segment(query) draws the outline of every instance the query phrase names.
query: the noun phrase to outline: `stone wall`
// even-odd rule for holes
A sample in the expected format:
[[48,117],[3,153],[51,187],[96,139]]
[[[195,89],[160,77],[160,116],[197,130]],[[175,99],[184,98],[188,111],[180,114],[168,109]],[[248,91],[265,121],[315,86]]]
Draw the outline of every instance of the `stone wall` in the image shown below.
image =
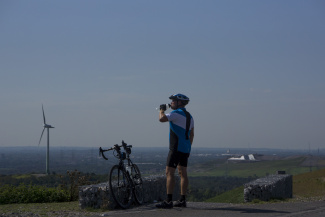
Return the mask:
[[[250,202],[255,199],[258,199],[264,201],[268,201],[271,199],[275,199],[292,198],[292,175],[280,174],[267,176],[245,184],[244,197],[245,202]],[[88,207],[99,209],[114,209],[118,207],[111,194],[107,183],[102,183],[100,184],[84,186],[79,187],[79,205],[81,209]],[[152,176],[143,178],[144,203],[147,203],[164,200],[166,197],[166,176]],[[179,176],[175,176],[176,181],[173,198],[179,198],[180,194]]]
[[[114,209],[118,207],[110,193],[108,183],[102,183],[100,184],[84,186],[79,187],[79,204],[80,208],[84,208],[89,207],[97,209],[101,208],[102,209]],[[166,176],[151,176],[143,178],[144,203],[147,203],[156,201],[160,201],[166,199]],[[176,182],[174,192],[174,198],[178,198],[180,193],[180,187],[179,182],[180,178],[177,176],[175,176]]]
[[292,175],[288,175],[279,173],[279,174],[267,176],[248,183],[243,186],[245,186],[244,191],[244,198],[245,202],[250,202],[255,199],[258,199],[264,201],[268,201],[271,199],[277,199],[292,198]]

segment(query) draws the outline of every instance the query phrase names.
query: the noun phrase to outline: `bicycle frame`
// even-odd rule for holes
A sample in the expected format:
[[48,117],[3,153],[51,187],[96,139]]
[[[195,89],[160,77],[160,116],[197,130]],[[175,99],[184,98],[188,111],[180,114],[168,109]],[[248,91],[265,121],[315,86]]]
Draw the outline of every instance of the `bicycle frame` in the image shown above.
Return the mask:
[[[115,144],[111,149],[103,150],[100,146],[99,153],[105,160],[109,160],[103,153],[114,149],[113,155],[119,159],[119,163],[111,168],[109,184],[112,191],[112,184],[111,180],[112,172],[117,170],[117,183],[123,182],[119,185],[118,183],[118,188],[130,187],[131,192],[132,191],[131,196],[127,201],[132,201],[126,204],[122,203],[116,199],[115,193],[113,191],[113,196],[115,201],[123,208],[128,208],[133,200],[134,198],[138,204],[142,204],[143,200],[142,180],[140,171],[136,164],[134,164],[130,158],[131,151],[132,145],[128,145],[122,141],[122,145]],[[120,151],[122,147],[125,152]],[[127,162],[123,161],[127,160]],[[123,178],[123,180],[120,179]]]
[[[117,153],[116,157],[119,159],[119,164],[118,164],[120,168],[123,168],[123,171],[126,172],[127,172],[126,165],[130,167],[131,167],[134,165],[131,159],[130,158],[131,151],[132,145],[128,145],[122,141],[122,145],[120,146],[116,144],[117,145],[113,145],[115,146],[109,149],[105,150],[104,150],[100,147],[99,151],[99,155],[103,157],[105,160],[109,160],[108,159],[104,154],[104,152],[111,151],[111,150],[115,150]],[[125,151],[126,152],[122,152],[121,150],[121,147],[123,147]],[[127,160],[127,164],[124,163],[124,160]],[[126,154],[126,156],[123,155]]]

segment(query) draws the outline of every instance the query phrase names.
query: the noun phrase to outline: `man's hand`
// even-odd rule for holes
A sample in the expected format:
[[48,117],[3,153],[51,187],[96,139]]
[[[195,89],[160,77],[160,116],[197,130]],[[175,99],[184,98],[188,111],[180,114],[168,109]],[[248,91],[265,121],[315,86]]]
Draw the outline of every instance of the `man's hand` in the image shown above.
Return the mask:
[[167,122],[168,120],[167,116],[165,115],[164,110],[160,110],[159,115],[159,121],[162,122]]
[[161,104],[160,106],[160,110],[166,111],[167,109],[167,108],[166,104]]

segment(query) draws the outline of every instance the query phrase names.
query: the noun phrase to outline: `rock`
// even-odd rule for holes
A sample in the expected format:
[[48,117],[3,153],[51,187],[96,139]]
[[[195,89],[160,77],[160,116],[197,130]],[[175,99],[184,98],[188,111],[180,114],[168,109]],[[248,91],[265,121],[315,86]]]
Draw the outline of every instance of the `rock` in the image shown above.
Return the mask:
[[248,183],[243,186],[245,186],[244,193],[244,201],[246,202],[250,202],[255,199],[258,199],[264,201],[268,201],[271,199],[279,199],[292,198],[292,175],[284,174],[279,174],[275,175],[272,175],[262,178],[256,180]]
[[[111,210],[117,208],[117,205],[112,196],[109,189],[108,183],[100,183],[100,184],[84,186],[79,187],[79,205],[81,209],[88,207],[99,209],[109,209]],[[166,195],[166,176],[151,176],[143,178],[144,203],[149,203],[155,201],[160,201],[165,199]],[[176,198],[180,196],[180,189],[179,180],[180,180],[179,176],[175,176],[176,182],[174,192],[174,197]]]

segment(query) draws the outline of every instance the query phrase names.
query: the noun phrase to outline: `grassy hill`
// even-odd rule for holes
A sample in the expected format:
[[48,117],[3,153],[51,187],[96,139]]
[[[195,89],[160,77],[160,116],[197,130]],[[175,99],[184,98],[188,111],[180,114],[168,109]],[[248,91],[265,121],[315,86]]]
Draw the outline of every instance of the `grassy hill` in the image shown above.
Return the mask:
[[278,171],[286,171],[286,173],[294,175],[316,170],[320,168],[320,166],[325,166],[322,164],[313,164],[313,166],[306,166],[305,163],[308,156],[295,156],[297,157],[285,158],[281,160],[267,161],[246,162],[228,163],[224,161],[212,161],[190,167],[189,168],[189,176],[224,176],[247,177],[263,177],[270,174],[274,174]]
[[315,171],[311,172],[297,175],[293,176],[293,193],[294,197],[301,198],[313,198],[324,197],[325,193],[325,169]]
[[[320,170],[314,171],[296,175],[293,176],[293,199],[290,200],[315,200],[324,199],[325,191],[325,168]],[[234,203],[242,203],[244,199],[243,198],[243,193],[244,187],[242,186],[229,191],[215,197],[206,200],[206,202]]]

